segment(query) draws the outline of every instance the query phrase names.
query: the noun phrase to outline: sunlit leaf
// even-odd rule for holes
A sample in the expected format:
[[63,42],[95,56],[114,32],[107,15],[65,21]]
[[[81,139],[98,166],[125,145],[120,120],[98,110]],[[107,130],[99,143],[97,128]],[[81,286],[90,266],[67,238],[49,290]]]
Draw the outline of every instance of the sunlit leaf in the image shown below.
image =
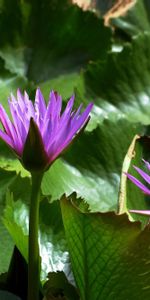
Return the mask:
[[[49,272],[64,271],[67,275],[69,277],[70,264],[64,232],[62,222],[60,211],[59,203],[55,201],[52,205],[46,199],[41,202],[40,211],[40,229],[39,233],[40,241],[40,252],[42,261],[41,276],[41,281],[45,281]],[[20,200],[14,201],[11,194],[7,194],[7,204],[4,212],[3,221],[6,227],[14,241],[19,250],[26,260],[28,260],[28,207],[27,203]]]
[[130,143],[135,133],[141,130],[139,125],[132,125],[125,120],[122,120],[115,123],[107,121],[102,125],[94,130],[95,131],[85,133],[76,140],[71,147],[65,154],[63,160],[57,160],[45,175],[42,184],[42,191],[44,195],[51,195],[53,201],[60,198],[63,193],[70,194],[75,191],[77,192],[78,196],[84,197],[89,204],[92,211],[101,211],[116,210],[122,164],[125,155]]
[[150,237],[148,228],[141,232],[140,222],[130,223],[126,214],[118,216],[111,212],[107,213],[88,213],[82,212],[75,206],[73,196],[68,199],[64,196],[61,201],[61,206],[63,219],[71,260],[73,270],[76,282],[80,292],[80,296],[82,300],[111,299],[125,300],[131,298],[140,300],[141,298],[148,299],[150,295],[150,290],[149,281],[150,277],[149,270],[149,253]]

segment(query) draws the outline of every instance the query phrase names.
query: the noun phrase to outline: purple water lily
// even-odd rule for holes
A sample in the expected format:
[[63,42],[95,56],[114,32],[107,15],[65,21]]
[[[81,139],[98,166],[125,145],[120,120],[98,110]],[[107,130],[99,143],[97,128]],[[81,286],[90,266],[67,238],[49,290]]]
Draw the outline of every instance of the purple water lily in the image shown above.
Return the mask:
[[[147,187],[137,179],[135,177],[128,173],[125,173],[126,176],[139,188],[141,189],[144,194],[149,195],[150,195],[150,189]],[[150,184],[150,175],[149,175],[145,172],[139,168],[135,166],[133,166],[134,168],[147,183]],[[150,210],[130,210],[130,212],[146,215],[150,215]],[[150,170],[150,163],[146,161],[143,158],[143,161],[145,164],[148,170],[149,172]]]
[[66,107],[63,113],[61,113],[62,105],[62,99],[60,95],[53,91],[50,92],[49,102],[46,106],[46,104],[40,89],[37,89],[35,99],[34,105],[26,92],[22,95],[19,89],[17,92],[17,99],[12,94],[8,101],[11,114],[12,118],[10,119],[7,114],[2,105],[0,105],[0,122],[2,123],[4,130],[0,130],[0,136],[15,152],[20,159],[23,154],[24,148],[27,138],[31,124],[31,120],[35,125],[39,133],[43,146],[45,152],[47,157],[47,163],[49,166],[70,143],[74,138],[76,134],[80,131],[89,119],[89,115],[93,106],[92,102],[87,106],[85,110],[81,113],[82,105],[80,105],[78,109],[73,111],[72,110],[74,102],[74,96],[72,96],[68,102]]

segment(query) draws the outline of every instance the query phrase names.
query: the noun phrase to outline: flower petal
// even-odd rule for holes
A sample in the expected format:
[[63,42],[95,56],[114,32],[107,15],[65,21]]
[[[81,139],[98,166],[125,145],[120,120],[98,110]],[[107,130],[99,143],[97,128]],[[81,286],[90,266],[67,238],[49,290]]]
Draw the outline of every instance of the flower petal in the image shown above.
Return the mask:
[[142,160],[145,164],[148,170],[150,170],[150,163],[143,159]]
[[90,113],[93,106],[93,103],[90,103],[85,110],[80,116],[80,117],[77,118],[79,119],[73,119],[72,122],[71,127],[72,127],[69,133],[68,132],[67,142],[66,140],[67,144],[71,139],[72,141],[72,139],[77,132],[78,134],[79,129],[80,131],[81,129],[85,124],[85,122],[86,122],[88,118]]
[[6,142],[11,148],[15,149],[13,141],[7,134],[0,129],[0,138],[2,138],[2,140]]
[[138,214],[146,215],[150,215],[150,210],[129,210],[130,212]]
[[63,123],[66,122],[66,118],[67,120],[69,116],[70,118],[72,108],[74,103],[74,97],[75,99],[74,95],[73,95],[68,102],[66,107],[62,115],[61,116],[60,121],[60,125],[63,126]]
[[133,176],[128,173],[125,173],[126,176],[137,186],[146,194],[150,195],[150,190],[137,179]]
[[143,171],[139,168],[135,166],[133,166],[134,168],[141,176],[146,182],[150,184],[150,176]]
[[65,143],[68,133],[70,129],[71,124],[71,120],[69,117],[65,124],[63,124],[62,128],[60,128],[59,132],[52,138],[54,139],[51,139],[48,145],[47,149],[48,155],[52,156],[54,155],[55,157],[62,151],[64,143]]
[[68,120],[66,116],[66,123],[63,122],[63,125],[61,129],[60,127],[60,134],[58,134],[54,144],[49,144],[49,145],[48,151],[49,155],[52,155],[52,160],[56,158],[69,144],[78,132],[84,125],[88,118],[90,112],[93,106],[93,102],[92,104],[91,102],[79,118],[78,120],[74,120],[73,127],[72,124],[72,119],[68,117]]
[[39,88],[36,90],[35,102],[34,106],[36,111],[38,111],[39,115],[40,114],[43,118],[46,112],[46,106],[44,98]]
[[[70,99],[67,104],[65,109],[61,115],[62,103],[62,99],[60,95],[56,92],[52,91],[50,94],[48,105],[46,105],[45,101],[40,89],[37,89],[35,99],[34,105],[25,91],[23,96],[21,92],[18,88],[16,99],[12,94],[9,100],[9,106],[12,118],[12,122],[9,118],[4,108],[0,105],[0,121],[3,125],[4,131],[0,130],[0,137],[13,149],[19,154],[22,160],[25,145],[27,137],[29,132],[29,128],[31,120],[37,128],[42,142],[48,163],[51,164],[54,159],[66,148],[75,136],[83,127],[89,119],[89,114],[92,108],[93,104],[90,103],[82,113],[81,112],[82,105],[80,105],[78,109],[73,111],[72,110],[74,102],[74,94]],[[30,138],[35,138],[38,146],[38,137],[34,135]],[[46,169],[48,165],[46,162]]]
[[35,106],[35,116],[36,122],[40,129],[42,129],[44,122],[44,118],[46,111],[46,106],[44,98],[39,88],[38,88],[36,92],[35,101],[34,108]]
[[14,94],[11,94],[11,98],[13,103],[15,103],[16,102],[20,109],[22,113],[24,113],[26,108],[23,96],[21,93],[20,89],[18,89],[17,92],[17,101],[15,98],[13,95]]
[[45,116],[44,121],[45,121],[49,118],[51,118],[49,117],[53,118],[56,112],[56,99],[54,91],[51,91],[50,93],[49,100],[46,113],[45,112]]
[[23,144],[24,144],[25,137],[27,133],[24,126],[25,121],[23,124],[20,118],[20,114],[19,116],[17,111],[18,110],[16,110],[13,102],[9,101],[9,105],[11,113],[13,120],[14,126],[16,130],[17,136],[21,145],[22,145],[22,149],[23,148]]
[[10,137],[13,142],[14,145],[17,149],[20,148],[20,143],[18,139],[17,138],[16,131],[6,112],[2,106],[1,104],[0,106],[0,120],[5,130],[7,135]]

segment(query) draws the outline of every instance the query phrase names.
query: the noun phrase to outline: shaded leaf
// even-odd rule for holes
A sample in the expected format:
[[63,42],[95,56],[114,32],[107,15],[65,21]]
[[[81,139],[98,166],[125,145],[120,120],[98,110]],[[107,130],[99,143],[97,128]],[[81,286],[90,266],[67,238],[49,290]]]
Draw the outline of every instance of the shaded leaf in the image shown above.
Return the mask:
[[5,284],[5,290],[6,290],[14,294],[15,294],[23,300],[26,300],[27,298],[27,291],[28,279],[27,281],[28,275],[27,264],[19,251],[16,246],[15,246],[7,274],[7,278]]
[[[2,48],[4,44],[8,44],[9,43],[14,46],[15,46],[20,42],[22,35],[22,20],[21,9],[19,1],[15,0],[8,0],[4,1],[1,1],[0,6],[0,32],[1,38],[0,45]],[[6,30],[6,28],[9,28],[9,30]]]
[[26,75],[26,67],[24,55],[24,47],[16,47],[16,48],[9,45],[8,47],[8,45],[3,48],[0,49],[0,57],[4,60],[5,64],[5,69],[12,73],[13,74],[19,75],[23,77]]
[[54,273],[54,272],[48,274],[48,280],[43,287],[45,291],[45,300],[59,299],[66,300],[79,300],[79,296],[74,286],[71,285],[68,281],[64,273],[62,272],[58,272]]
[[122,16],[127,14],[130,9],[133,9],[134,5],[136,4],[137,0],[121,1],[117,0],[119,1],[116,1],[110,9],[111,10],[109,10],[104,14],[103,19],[104,17],[104,22],[105,26],[111,26],[111,20],[114,19],[115,19]]
[[16,177],[15,173],[13,172],[7,172],[0,169],[0,252],[1,256],[0,263],[0,273],[3,273],[7,271],[9,265],[13,250],[14,244],[11,237],[4,226],[1,220],[1,219],[5,205],[5,194],[7,190],[14,181]]
[[[31,12],[29,19],[29,33],[28,38],[30,42],[31,51],[27,75],[29,79],[39,82],[65,74],[71,74],[79,70],[90,60],[94,60],[101,57],[101,59],[106,57],[106,52],[110,47],[110,31],[103,26],[103,22],[98,19],[95,15],[90,12],[84,12],[76,6],[71,5],[70,6],[66,0],[61,1],[55,0],[53,2],[45,1],[44,2],[38,1],[32,1]],[[101,39],[103,42],[103,48],[101,44]],[[37,37],[37,31],[38,33],[38,40]]]
[[13,295],[13,294],[6,291],[0,291],[0,299],[3,300],[21,300],[21,298],[20,298],[15,295]]
[[112,24],[117,28],[118,28],[129,35],[130,36],[134,36],[140,33],[144,33],[146,31],[150,32],[150,4],[149,0],[137,0],[136,4],[133,8],[133,9],[128,11],[128,14],[121,18],[116,19],[112,21]]

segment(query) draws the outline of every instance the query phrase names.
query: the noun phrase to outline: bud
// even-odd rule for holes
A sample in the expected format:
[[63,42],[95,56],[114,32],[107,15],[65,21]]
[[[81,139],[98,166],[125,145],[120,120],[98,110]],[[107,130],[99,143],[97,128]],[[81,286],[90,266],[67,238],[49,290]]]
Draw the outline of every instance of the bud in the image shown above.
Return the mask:
[[21,160],[21,162],[25,168],[26,169],[29,171],[43,171],[47,168],[48,164],[48,156],[45,151],[43,141],[39,130],[33,118],[31,118],[30,123],[29,129],[26,140],[24,145],[23,154]]

